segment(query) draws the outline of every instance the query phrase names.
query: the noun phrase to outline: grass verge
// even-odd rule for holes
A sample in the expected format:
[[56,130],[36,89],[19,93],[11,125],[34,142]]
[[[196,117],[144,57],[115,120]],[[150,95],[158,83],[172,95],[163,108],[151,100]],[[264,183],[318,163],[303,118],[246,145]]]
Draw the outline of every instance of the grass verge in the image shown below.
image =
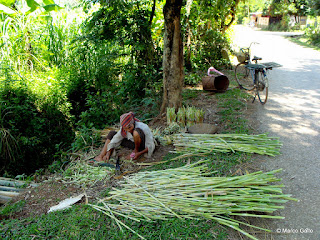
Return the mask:
[[311,48],[315,50],[320,51],[320,47],[318,44],[318,46],[311,43],[307,37],[308,36],[302,35],[298,35],[300,36],[289,37],[287,38],[291,41],[299,45],[307,48]]
[[[139,237],[128,230],[120,231],[116,223],[104,215],[85,205],[78,205],[62,212],[56,212],[34,218],[29,218],[21,220],[6,220],[1,222],[0,227],[0,238],[5,240],[18,239],[113,239],[117,240],[128,239],[139,239]],[[162,221],[150,222],[137,222],[125,219],[119,217],[119,220],[123,221],[126,225],[130,226],[147,239],[214,239],[226,239],[227,234],[224,229],[214,222],[210,221],[196,220],[186,220],[182,221],[177,219],[173,219],[165,222],[165,225]]]

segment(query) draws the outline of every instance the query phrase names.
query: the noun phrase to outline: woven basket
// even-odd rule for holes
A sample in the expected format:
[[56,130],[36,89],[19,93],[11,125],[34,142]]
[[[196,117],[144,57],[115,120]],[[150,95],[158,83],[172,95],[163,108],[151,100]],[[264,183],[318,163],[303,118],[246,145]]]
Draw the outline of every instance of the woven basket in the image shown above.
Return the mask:
[[237,60],[241,63],[247,61],[245,60],[249,60],[249,58],[250,58],[248,54],[241,52],[237,53],[236,54]]
[[216,133],[218,129],[216,125],[205,123],[197,123],[199,124],[195,124],[189,127],[188,128],[188,132],[192,134],[212,134]]

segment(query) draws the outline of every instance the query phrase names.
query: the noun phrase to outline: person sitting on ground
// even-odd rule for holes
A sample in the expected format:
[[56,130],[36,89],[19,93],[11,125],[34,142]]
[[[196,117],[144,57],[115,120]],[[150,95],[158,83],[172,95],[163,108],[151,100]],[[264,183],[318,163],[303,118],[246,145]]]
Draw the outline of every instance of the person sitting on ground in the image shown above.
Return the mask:
[[110,131],[107,137],[106,141],[102,150],[99,155],[94,158],[95,161],[102,162],[110,161],[109,160],[115,148],[120,146],[120,145],[128,148],[134,150],[130,155],[130,158],[134,160],[138,159],[141,155],[146,153],[149,159],[153,153],[155,149],[155,141],[152,133],[150,129],[147,124],[140,122],[136,117],[135,119],[134,113],[130,112],[124,114],[120,116],[120,123],[121,127],[118,132],[114,131]]

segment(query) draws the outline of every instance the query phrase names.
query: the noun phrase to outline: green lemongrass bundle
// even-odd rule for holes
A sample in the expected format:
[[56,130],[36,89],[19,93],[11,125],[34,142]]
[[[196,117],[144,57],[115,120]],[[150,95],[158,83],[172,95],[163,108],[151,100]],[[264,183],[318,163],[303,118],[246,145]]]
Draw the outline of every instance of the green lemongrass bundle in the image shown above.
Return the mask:
[[282,144],[280,143],[279,139],[274,137],[272,138],[265,134],[256,135],[238,134],[176,134],[171,137],[173,141],[175,148],[175,152],[190,155],[190,153],[195,154],[207,154],[211,152],[234,152],[236,151],[250,153],[255,153],[263,155],[275,156],[280,154],[280,148]]
[[177,116],[177,120],[178,124],[182,127],[185,127],[186,125],[186,108],[184,107],[182,107],[178,109]]
[[197,121],[195,121],[196,119],[196,113],[197,109],[194,107],[189,107],[187,108],[186,109],[186,124],[188,127],[192,125]]
[[170,125],[172,123],[176,122],[176,115],[175,108],[169,108],[168,106],[167,111],[167,124]]
[[62,181],[67,183],[71,183],[79,185],[89,187],[87,186],[92,186],[97,182],[109,177],[114,173],[114,169],[107,167],[96,167],[89,165],[84,161],[72,161],[62,175]]
[[203,109],[196,109],[195,114],[195,123],[203,123],[204,117],[205,112],[204,111]]
[[[268,218],[283,219],[283,217],[271,215],[276,210],[284,208],[281,204],[285,203],[289,200],[296,200],[287,195],[282,193],[282,189],[283,185],[272,185],[268,183],[280,181],[273,175],[281,170],[264,173],[261,171],[241,176],[225,177],[211,177],[204,160],[197,163],[187,165],[179,168],[147,172],[140,172],[129,177],[126,177],[121,189],[114,189],[109,192],[110,196],[100,201],[104,206],[94,205],[91,206],[113,218],[120,227],[125,225],[117,219],[116,216],[122,216],[137,221],[150,221],[158,219],[167,220],[173,218],[186,219],[207,219],[214,220],[223,225],[236,229],[250,238],[255,239],[254,237],[240,228],[240,224],[248,225],[259,230],[270,231],[235,220],[230,216],[248,216],[264,218]],[[127,226],[125,227],[130,230],[136,232]]]
[[175,109],[173,108],[167,108],[167,124],[169,125],[173,123],[173,122],[177,122],[181,127],[190,126],[196,123],[202,123],[204,119],[204,115],[205,113],[203,109],[198,109],[194,107],[190,107],[184,108],[186,107],[182,107],[180,108],[179,108],[177,113],[175,113]]

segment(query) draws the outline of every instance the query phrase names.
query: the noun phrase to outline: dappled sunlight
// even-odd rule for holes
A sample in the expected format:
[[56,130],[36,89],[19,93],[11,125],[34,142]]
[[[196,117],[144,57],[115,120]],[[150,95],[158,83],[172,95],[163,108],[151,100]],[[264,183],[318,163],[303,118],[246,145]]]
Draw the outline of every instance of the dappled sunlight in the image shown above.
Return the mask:
[[301,134],[307,134],[315,136],[319,135],[317,134],[319,133],[315,131],[310,128],[310,126],[297,126],[296,131],[297,132]]
[[[242,38],[241,41],[235,41],[242,46],[249,46],[251,42],[258,42],[259,44],[252,45],[252,55],[256,55],[263,58],[262,62],[267,62],[271,61],[283,65],[279,68],[275,68],[269,72],[269,96],[268,103],[262,107],[257,107],[262,110],[259,118],[260,122],[267,122],[262,131],[271,132],[283,138],[287,138],[290,142],[304,137],[308,139],[319,135],[320,109],[320,103],[318,100],[320,97],[320,81],[313,77],[320,75],[320,55],[315,53],[312,49],[307,49],[296,45],[283,37],[285,35],[291,35],[294,33],[279,33],[269,32],[262,34],[251,29],[240,27],[239,28],[243,34],[250,36],[250,38]],[[313,143],[305,141],[304,144],[310,145]]]
[[[239,26],[238,29],[242,36],[235,40],[239,46],[249,46],[251,42],[258,42],[259,44],[252,45],[252,55],[256,55],[263,58],[262,62],[267,62],[271,61],[283,65],[279,68],[275,68],[269,72],[269,96],[268,103],[262,107],[257,107],[262,110],[259,116],[260,122],[266,123],[261,131],[271,132],[291,142],[302,137],[308,139],[319,136],[320,120],[320,77],[314,78],[320,75],[320,55],[316,54],[314,50],[298,46],[282,36],[291,36],[295,33],[285,33],[265,32],[262,34],[249,28]],[[305,145],[311,145],[312,142],[305,141]],[[250,36],[250,38],[244,38],[243,35]]]
[[[320,55],[318,51],[293,44],[290,40],[283,37],[286,33],[263,32],[248,30],[246,35],[241,35],[245,39],[260,42],[260,44],[255,46],[253,54],[263,58],[262,62],[275,62],[281,64],[283,67],[273,69],[269,75],[269,91],[268,102],[262,106],[254,102],[256,109],[256,116],[259,122],[259,132],[268,132],[269,135],[279,137],[283,145],[281,149],[282,155],[274,159],[268,158],[264,158],[262,162],[260,159],[258,165],[267,170],[280,168],[284,169],[281,176],[286,187],[286,192],[290,192],[299,199],[299,202],[288,206],[280,212],[287,218],[282,223],[276,222],[272,223],[273,229],[286,226],[303,227],[307,226],[314,230],[319,229],[319,210],[318,206],[319,198],[319,188],[320,184],[319,175],[320,162],[319,161],[320,131]],[[298,236],[293,239],[317,239],[306,235],[303,237]],[[281,236],[274,235],[275,239],[282,239]],[[291,239],[290,237],[284,239]]]
[[271,118],[272,120],[269,126],[271,131],[276,132],[281,136],[286,136],[292,138],[298,138],[302,135],[306,135],[315,136],[319,135],[319,124],[317,127],[318,122],[315,122],[308,117],[312,117],[314,119],[320,119],[320,104],[314,99],[318,99],[320,95],[316,90],[300,90],[290,93],[288,92],[284,94],[278,93],[272,95],[271,103],[268,107],[268,111],[265,113],[266,117]]

